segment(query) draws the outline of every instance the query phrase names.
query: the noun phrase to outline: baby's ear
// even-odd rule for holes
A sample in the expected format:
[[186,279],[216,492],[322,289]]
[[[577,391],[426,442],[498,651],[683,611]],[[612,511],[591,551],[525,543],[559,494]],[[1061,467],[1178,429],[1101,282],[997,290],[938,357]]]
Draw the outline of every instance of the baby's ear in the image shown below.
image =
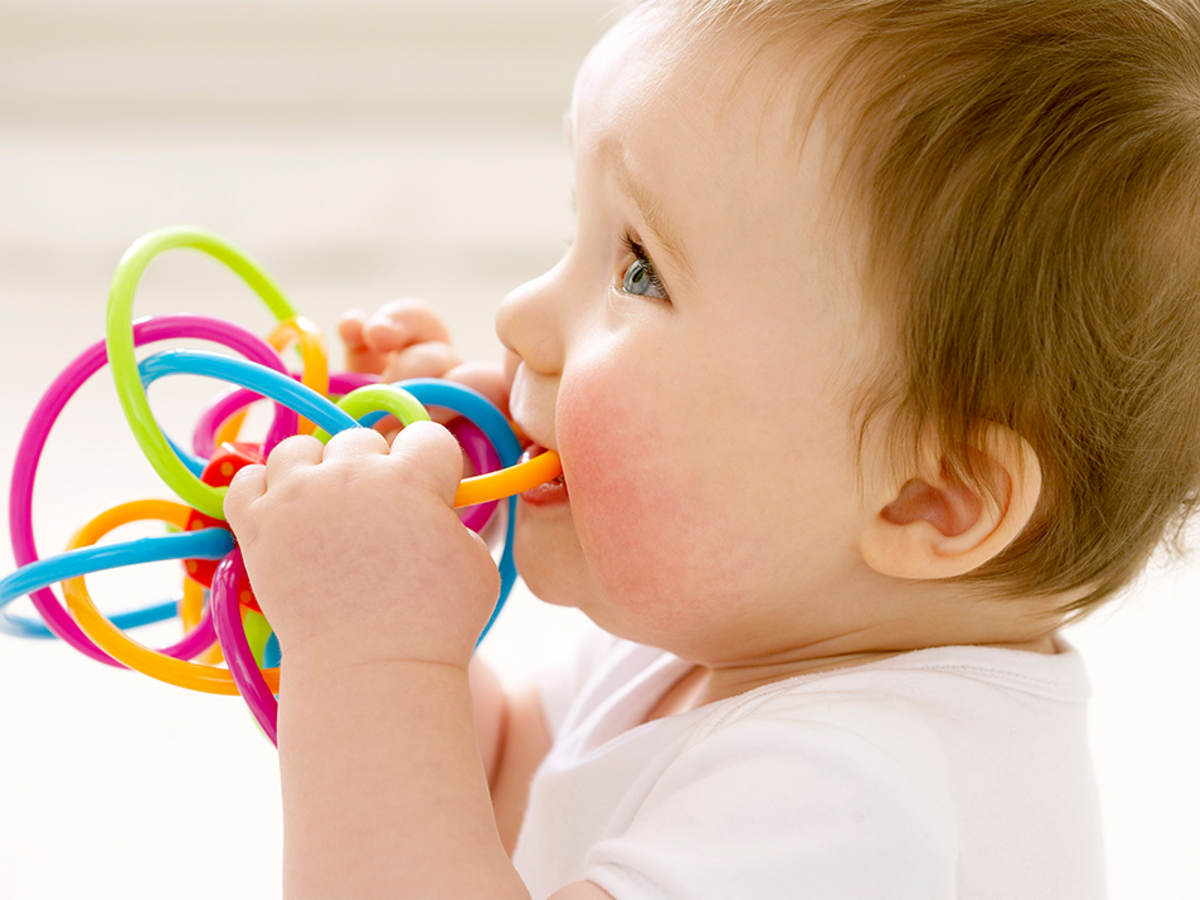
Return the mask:
[[892,484],[869,499],[868,515],[859,539],[859,551],[869,566],[880,573],[898,578],[921,579],[949,578],[969,572],[1003,551],[1020,532],[1031,518],[1041,492],[1042,476],[1037,456],[1027,441],[1013,430],[989,421],[971,452],[975,465],[996,487],[998,503],[949,476],[938,453],[928,453],[921,469],[901,484]]

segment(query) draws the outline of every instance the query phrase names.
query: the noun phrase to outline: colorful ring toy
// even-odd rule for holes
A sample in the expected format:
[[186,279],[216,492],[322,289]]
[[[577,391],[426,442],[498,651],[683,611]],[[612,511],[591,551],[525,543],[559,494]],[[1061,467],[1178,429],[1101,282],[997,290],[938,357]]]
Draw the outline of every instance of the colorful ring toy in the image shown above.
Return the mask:
[[[274,743],[280,663],[278,643],[258,609],[233,536],[223,518],[224,486],[239,466],[262,460],[290,434],[310,433],[322,440],[347,427],[369,427],[389,413],[404,425],[430,417],[424,406],[439,406],[459,414],[448,424],[477,474],[463,479],[453,502],[465,526],[480,532],[506,498],[508,502],[499,598],[474,647],[488,634],[517,576],[512,551],[516,495],[561,473],[558,457],[549,450],[522,464],[519,430],[482,394],[440,379],[412,379],[388,385],[369,375],[328,372],[324,341],[314,323],[297,314],[272,281],[244,253],[207,231],[170,227],[143,236],[123,255],[110,287],[105,340],[92,345],[72,361],[42,396],[21,438],[10,485],[10,533],[18,570],[0,581],[0,632],[35,638],[58,637],[98,662],[135,669],[170,684],[213,693],[240,694],[263,734]],[[73,536],[64,554],[40,559],[33,537],[31,504],[36,469],[50,432],[70,397],[107,362],[123,411],[140,448],[163,481],[185,502],[147,500],[121,504],[93,518]],[[133,292],[152,257],[176,246],[200,250],[226,264],[256,292],[280,323],[265,341],[229,323],[199,316],[164,316],[132,321]],[[106,569],[172,558],[185,563],[182,598],[104,617],[86,590],[85,575]],[[163,376],[183,373],[206,376],[238,385],[206,409],[194,429],[191,453],[173,444],[154,420],[147,396],[148,387]],[[174,616],[179,615],[185,637],[168,647],[155,651],[127,637],[123,631]],[[167,349],[136,362],[135,347],[180,337],[216,341],[244,356],[244,360],[204,351]],[[276,405],[271,424],[262,445],[237,441],[249,405],[263,398]],[[171,534],[103,545],[96,542],[119,525],[146,519],[163,521]],[[5,607],[26,594],[43,621],[12,615]],[[304,365],[301,373],[289,372],[279,352],[296,343]],[[66,610],[49,588],[62,581]]]

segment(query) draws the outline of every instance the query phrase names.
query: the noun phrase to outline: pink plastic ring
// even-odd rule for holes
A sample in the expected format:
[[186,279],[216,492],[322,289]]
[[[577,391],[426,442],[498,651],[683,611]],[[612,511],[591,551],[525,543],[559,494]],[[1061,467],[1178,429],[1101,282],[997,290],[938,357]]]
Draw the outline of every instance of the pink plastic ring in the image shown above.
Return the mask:
[[[48,436],[67,402],[88,379],[107,363],[106,343],[102,340],[92,345],[71,362],[45,392],[31,416],[18,447],[10,487],[9,528],[14,555],[18,568],[39,559],[32,528],[32,496],[37,467]],[[249,359],[281,372],[286,370],[277,352],[267,343],[250,332],[221,320],[191,315],[155,317],[132,323],[135,346],[173,338],[196,338],[224,344]],[[95,660],[119,668],[128,668],[95,645],[69,614],[48,586],[30,594],[32,603],[51,631],[77,650]],[[297,413],[278,404],[270,438],[277,441],[297,430]]]
[[238,599],[241,590],[249,585],[240,550],[235,548],[218,565],[213,581],[209,600],[213,610],[213,622],[220,645],[234,683],[255,719],[272,743],[276,744],[276,731],[278,703],[262,675],[247,640]]

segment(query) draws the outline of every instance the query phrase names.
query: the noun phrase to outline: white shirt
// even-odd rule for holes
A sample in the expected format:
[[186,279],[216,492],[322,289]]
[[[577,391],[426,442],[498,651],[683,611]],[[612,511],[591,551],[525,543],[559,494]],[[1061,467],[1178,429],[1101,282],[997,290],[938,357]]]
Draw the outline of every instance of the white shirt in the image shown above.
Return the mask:
[[916,650],[852,668],[794,676],[702,707],[637,725],[691,664],[663,650],[614,637],[590,623],[582,640],[539,677],[543,709],[555,742],[535,775],[512,861],[536,900],[576,880],[591,880],[620,900],[774,898],[960,900],[1102,900],[1106,895],[1098,797],[1087,735],[1086,705],[1091,689],[1078,651],[1056,633],[1056,655],[972,645]]

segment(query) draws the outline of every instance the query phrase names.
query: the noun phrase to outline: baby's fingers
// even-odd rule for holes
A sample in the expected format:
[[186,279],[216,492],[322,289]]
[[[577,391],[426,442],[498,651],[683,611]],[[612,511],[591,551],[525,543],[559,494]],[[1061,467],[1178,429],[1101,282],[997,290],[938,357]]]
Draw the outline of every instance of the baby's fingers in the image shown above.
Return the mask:
[[387,302],[367,320],[363,328],[363,339],[367,347],[376,352],[384,353],[399,350],[411,345],[430,341],[450,343],[451,336],[446,325],[433,309],[425,301],[409,297]]
[[241,543],[251,543],[254,536],[253,517],[249,511],[251,504],[266,493],[266,468],[264,464],[244,466],[236,472],[227,488],[223,501],[223,512],[229,525]]
[[[498,366],[478,361],[459,362],[439,373],[431,371],[451,361],[447,358],[440,358],[430,371],[423,371],[420,367],[439,355],[439,351],[429,345],[419,345],[396,356],[403,357],[423,347],[431,355],[422,361],[413,356],[410,361],[414,361],[414,371],[408,374],[397,368],[397,377],[384,379],[390,383],[412,377],[436,377],[455,382],[473,389],[483,395],[505,415],[509,416],[508,405],[509,384],[504,374]],[[437,406],[428,407],[431,418],[439,424],[446,425],[459,415],[455,410]],[[377,422],[375,428],[391,440],[400,428],[399,422],[395,417],[389,416]]]
[[[383,435],[390,443],[402,428],[399,419],[391,414],[382,418],[371,427]],[[453,420],[459,417],[459,413],[451,409],[434,405],[425,406],[431,420],[444,426]]]
[[366,350],[366,345],[363,338],[363,329],[366,313],[360,309],[351,309],[344,312],[337,326],[339,335],[346,348],[351,351]]
[[338,324],[338,333],[346,349],[346,366],[350,371],[379,374],[384,364],[384,354],[375,352],[368,347],[364,341],[363,330],[366,313],[358,309],[352,309],[344,313]]
[[389,383],[412,378],[443,378],[447,372],[460,365],[462,361],[457,352],[445,341],[426,341],[392,354],[388,359],[382,375],[382,380]]
[[477,391],[494,404],[504,415],[508,416],[509,383],[504,373],[498,366],[478,361],[464,362],[450,370],[442,377],[460,383]]

